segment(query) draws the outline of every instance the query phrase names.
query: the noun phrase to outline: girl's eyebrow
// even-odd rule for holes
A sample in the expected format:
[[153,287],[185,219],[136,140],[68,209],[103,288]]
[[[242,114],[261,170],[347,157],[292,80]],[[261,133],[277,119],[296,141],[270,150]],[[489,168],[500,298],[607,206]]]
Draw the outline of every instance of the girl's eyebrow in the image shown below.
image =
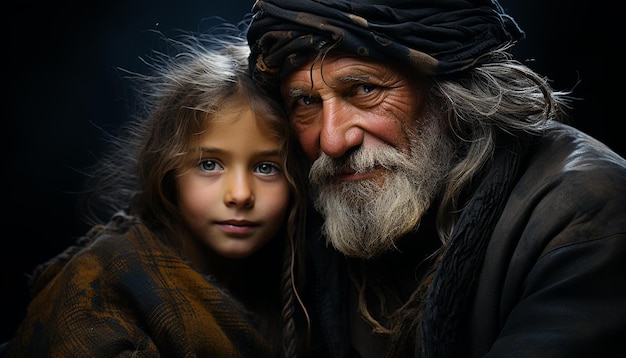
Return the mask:
[[225,151],[223,150],[218,148],[212,147],[201,147],[200,149],[202,153],[220,153]]
[[[260,151],[256,153],[255,154],[255,155],[265,157],[271,156],[276,157],[280,157],[281,153],[279,149],[272,149],[270,150]],[[227,151],[219,148],[213,147],[201,147],[201,152],[204,153],[216,154],[228,152]]]
[[273,150],[261,151],[257,153],[260,156],[266,157],[267,156],[280,157],[281,155],[279,150],[277,149],[275,150]]

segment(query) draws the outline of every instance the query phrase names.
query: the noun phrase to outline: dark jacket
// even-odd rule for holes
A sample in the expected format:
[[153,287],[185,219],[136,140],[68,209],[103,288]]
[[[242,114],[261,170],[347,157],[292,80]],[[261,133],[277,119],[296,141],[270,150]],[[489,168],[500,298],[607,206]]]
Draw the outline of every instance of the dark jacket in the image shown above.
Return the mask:
[[[592,138],[566,125],[556,123],[541,136],[533,138],[519,161],[519,167],[510,187],[497,203],[491,203],[482,186],[475,191],[467,212],[461,216],[428,294],[423,325],[425,352],[431,357],[625,357],[626,347],[626,160]],[[350,357],[347,288],[350,283],[345,274],[344,258],[326,246],[318,233],[311,241],[314,260],[311,266],[317,279],[315,316],[332,357]],[[494,221],[486,234],[472,232],[472,211],[479,211],[489,205],[500,206],[493,217],[481,221]],[[455,287],[459,270],[472,270],[470,285],[462,289]],[[500,168],[495,164],[486,177],[495,176]],[[476,250],[473,255],[458,254]],[[479,257],[476,263],[466,263]],[[481,243],[484,249],[476,249]]]

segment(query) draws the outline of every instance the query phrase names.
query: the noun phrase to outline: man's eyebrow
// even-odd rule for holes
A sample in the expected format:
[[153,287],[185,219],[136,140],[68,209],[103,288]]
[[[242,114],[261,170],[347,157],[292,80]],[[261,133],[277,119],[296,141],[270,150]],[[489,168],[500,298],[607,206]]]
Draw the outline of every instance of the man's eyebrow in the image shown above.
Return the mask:
[[300,88],[289,88],[287,92],[287,96],[293,98],[301,97],[305,96],[311,92]]
[[352,75],[340,77],[337,81],[341,83],[358,82],[365,82],[371,78],[371,75],[367,74],[363,74],[361,75]]
[[[361,75],[350,75],[341,77],[337,79],[337,83],[343,83],[360,82],[358,83],[367,82],[372,76],[368,74],[363,74]],[[296,88],[289,88],[286,93],[288,97],[294,98],[299,97],[310,95],[312,93],[310,89]]]

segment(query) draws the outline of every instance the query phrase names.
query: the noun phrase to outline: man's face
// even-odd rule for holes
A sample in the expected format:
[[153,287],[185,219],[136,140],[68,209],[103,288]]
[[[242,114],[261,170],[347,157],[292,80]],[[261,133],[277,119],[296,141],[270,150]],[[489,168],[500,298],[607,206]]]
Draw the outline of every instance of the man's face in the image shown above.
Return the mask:
[[[285,100],[290,120],[297,131],[301,143],[310,160],[315,160],[323,153],[332,158],[338,158],[355,148],[362,146],[375,146],[388,145],[408,153],[407,125],[414,122],[421,108],[420,87],[402,74],[383,64],[354,57],[336,57],[317,62],[312,69],[310,63],[294,72],[282,82],[281,91]],[[347,174],[343,180],[353,180]]]
[[283,81],[281,88],[290,120],[308,157],[313,161],[310,176],[316,207],[325,217],[324,233],[333,246],[346,255],[364,258],[375,257],[393,248],[397,239],[415,228],[437,193],[452,160],[452,147],[439,118],[425,114],[421,87],[418,82],[384,64],[351,57],[333,57],[315,65],[307,64]]

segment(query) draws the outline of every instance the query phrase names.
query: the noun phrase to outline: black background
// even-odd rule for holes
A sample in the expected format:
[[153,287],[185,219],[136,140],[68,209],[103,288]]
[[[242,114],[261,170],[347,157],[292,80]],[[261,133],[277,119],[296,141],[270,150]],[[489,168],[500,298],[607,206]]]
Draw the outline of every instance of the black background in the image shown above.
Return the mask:
[[[23,315],[28,297],[26,276],[36,266],[61,251],[86,229],[75,217],[75,192],[83,181],[80,171],[95,161],[103,144],[101,128],[113,129],[126,119],[132,98],[118,68],[142,72],[147,71],[138,58],[151,50],[149,30],[156,29],[168,35],[179,29],[191,31],[206,28],[208,18],[216,15],[232,22],[240,21],[252,5],[252,1],[228,0],[224,2],[187,0],[95,1],[76,6],[57,2],[40,3],[12,1],[4,10],[3,32],[4,83],[5,112],[2,116],[4,192],[0,265],[0,342],[9,339]],[[529,0],[524,1],[502,0],[501,4],[526,32],[527,38],[516,45],[514,53],[536,70],[551,79],[554,88],[568,90],[576,85],[574,94],[583,99],[576,103],[570,122],[599,139],[625,157],[626,149],[620,130],[625,116],[619,114],[623,103],[624,31],[616,27],[617,9],[591,8],[587,4],[560,0],[549,1]]]

